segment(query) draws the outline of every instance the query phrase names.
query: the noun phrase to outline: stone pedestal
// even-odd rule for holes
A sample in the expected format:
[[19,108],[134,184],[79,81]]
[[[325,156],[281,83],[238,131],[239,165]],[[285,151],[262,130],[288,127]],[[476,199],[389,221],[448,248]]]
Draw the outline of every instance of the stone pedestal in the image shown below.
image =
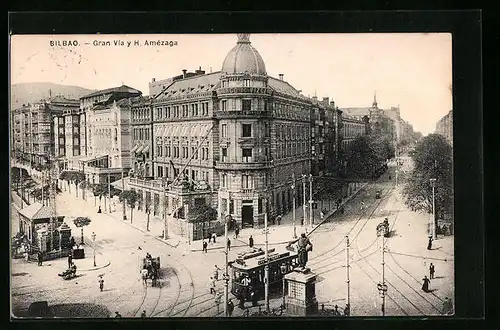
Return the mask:
[[318,310],[318,304],[315,293],[315,284],[317,275],[307,268],[303,269],[297,268],[290,273],[285,275],[285,288],[286,286],[285,306],[287,314],[293,316],[308,316],[317,314]]

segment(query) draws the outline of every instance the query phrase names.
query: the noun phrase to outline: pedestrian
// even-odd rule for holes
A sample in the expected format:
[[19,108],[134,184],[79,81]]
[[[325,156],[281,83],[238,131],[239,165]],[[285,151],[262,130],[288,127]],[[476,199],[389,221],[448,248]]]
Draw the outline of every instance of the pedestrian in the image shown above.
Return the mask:
[[334,308],[334,315],[336,316],[340,316],[340,312],[338,310],[338,305],[335,305]]
[[239,233],[239,228],[240,227],[236,226],[235,231],[235,237],[237,240]]
[[202,245],[203,243],[203,252],[206,253],[207,253],[207,248],[208,244],[204,239]]
[[450,235],[453,235],[453,223],[450,223],[449,226],[449,231]]
[[432,248],[432,242],[433,238],[431,237],[429,237],[427,248],[427,250],[431,250]]
[[210,277],[210,294],[215,294],[216,292],[215,287],[216,289],[216,281],[214,277]]
[[42,266],[42,261],[43,257],[42,256],[42,252],[38,252],[37,254],[38,266]]
[[116,204],[117,203],[113,202],[113,206],[112,210],[113,212],[116,211]]
[[99,287],[101,292],[103,292],[104,285],[104,281],[102,277],[101,276],[98,282],[99,282]]
[[227,308],[228,316],[231,317],[234,310],[234,302],[233,304],[232,300],[231,298],[228,302]]
[[216,265],[214,267],[214,278],[217,282],[219,279],[219,272],[220,268]]
[[141,314],[141,318],[144,318],[148,316],[146,316],[146,312],[144,309]]
[[250,235],[249,240],[249,247],[252,248],[253,248],[254,244],[254,240],[252,236],[253,235]]
[[98,207],[98,212],[96,213],[102,213],[101,206]]
[[361,210],[363,210],[365,205],[364,201],[361,201]]
[[230,251],[231,245],[231,241],[228,237],[227,241],[227,245],[228,251]]
[[277,220],[279,226],[281,224],[282,216],[280,215],[278,215]]
[[71,251],[68,255],[68,268],[71,267],[73,256],[72,258],[72,254]]
[[443,225],[442,230],[442,234],[445,236],[447,236],[447,229],[446,225]]
[[217,314],[221,313],[220,312],[220,310],[221,296],[220,294],[216,294],[215,299],[215,303],[217,307]]
[[344,316],[350,316],[350,305],[348,304],[347,303],[344,309]]
[[76,245],[75,238],[73,237],[71,237],[70,242],[70,247],[72,248]]
[[239,290],[237,293],[238,300],[239,302],[238,306],[240,309],[244,309],[245,307],[245,296],[243,292],[243,290]]
[[433,279],[434,279],[435,269],[435,265],[434,267],[433,263],[430,263],[429,269],[430,277],[428,278]]
[[443,302],[442,313],[444,315],[448,315],[453,314],[453,307],[451,299],[450,299],[447,297],[446,296]]
[[253,287],[249,287],[250,294],[250,298],[253,307],[258,306],[258,295],[256,291]]
[[422,290],[425,292],[429,292],[429,288],[430,280],[426,277],[428,276],[424,276],[423,281]]
[[215,245],[216,241],[217,234],[215,233],[212,234],[213,243],[214,243]]
[[122,317],[120,313],[117,311],[115,313],[115,318],[121,318]]

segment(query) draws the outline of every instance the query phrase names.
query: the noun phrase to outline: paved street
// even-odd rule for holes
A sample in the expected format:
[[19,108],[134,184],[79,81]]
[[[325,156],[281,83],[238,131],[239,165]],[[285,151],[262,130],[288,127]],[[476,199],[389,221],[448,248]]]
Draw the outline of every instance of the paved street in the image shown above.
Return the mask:
[[[217,310],[213,295],[209,294],[209,280],[215,264],[223,269],[224,257],[221,238],[216,244],[211,244],[207,254],[201,252],[201,242],[188,242],[172,234],[167,242],[161,239],[162,221],[150,218],[150,231],[146,231],[145,214],[135,210],[132,225],[128,208],[126,221],[121,220],[121,205],[117,203],[116,212],[98,214],[93,197],[82,200],[81,195],[76,199],[73,186],[71,193],[64,191],[57,199],[57,212],[67,216],[67,222],[76,238],[80,237],[80,229],[73,226],[71,219],[77,216],[87,216],[93,221],[84,230],[87,259],[75,261],[80,273],[77,279],[66,281],[57,275],[64,267],[65,259],[45,262],[42,267],[17,259],[12,262],[12,295],[13,309],[22,313],[32,301],[46,300],[52,305],[60,306],[75,303],[93,306],[100,316],[111,315],[117,310],[125,317],[138,317],[144,309],[148,316],[216,316]],[[453,298],[453,236],[438,239],[430,251],[426,249],[428,217],[405,209],[398,187],[394,187],[394,165],[389,171],[377,181],[366,186],[346,204],[344,214],[336,213],[310,235],[314,248],[310,255],[309,267],[318,274],[316,293],[319,302],[329,309],[337,304],[342,310],[345,305],[347,290],[345,260],[345,236],[350,235],[350,294],[351,314],[357,316],[380,315],[381,300],[375,285],[381,280],[380,240],[376,235],[376,225],[388,216],[392,234],[386,239],[385,268],[385,280],[388,287],[385,310],[387,315],[430,315],[439,313],[444,297]],[[161,258],[161,287],[144,286],[139,275],[139,265],[146,252]],[[282,224],[270,227],[269,239],[271,244],[282,244],[292,238],[293,232],[290,216],[286,215]],[[233,239],[229,260],[234,259],[237,253],[246,250],[249,235],[253,235],[257,244],[264,244],[263,230],[244,229],[238,241]],[[422,277],[427,274],[430,261],[436,266],[436,278],[431,281],[431,293],[421,291]],[[98,270],[92,270],[90,263],[95,247]],[[104,292],[99,292],[98,277],[104,273]],[[382,199],[375,199],[376,190],[382,190]],[[13,230],[17,229],[16,217],[12,216]],[[299,225],[296,229],[298,235],[306,230]],[[223,284],[220,280],[216,289],[223,292]],[[96,233],[95,243],[89,238],[92,232]],[[234,315],[241,315],[242,311],[236,308]],[[279,306],[280,298],[271,303]]]

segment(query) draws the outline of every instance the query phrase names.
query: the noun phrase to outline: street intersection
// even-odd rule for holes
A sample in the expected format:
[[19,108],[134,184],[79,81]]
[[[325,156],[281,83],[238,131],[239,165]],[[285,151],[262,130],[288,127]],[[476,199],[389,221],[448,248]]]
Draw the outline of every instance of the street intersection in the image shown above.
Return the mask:
[[[57,276],[66,260],[47,261],[41,267],[18,259],[12,261],[12,304],[14,312],[21,315],[33,301],[46,300],[51,305],[76,303],[100,306],[112,317],[116,310],[124,317],[139,317],[143,310],[148,317],[170,317],[221,316],[223,309],[222,304],[218,307],[209,289],[209,280],[215,265],[224,268],[223,237],[209,247],[208,253],[201,252],[202,241],[189,242],[172,234],[166,242],[161,237],[163,226],[162,221],[151,217],[148,232],[146,228],[146,216],[135,209],[132,223],[127,209],[128,220],[122,220],[121,205],[117,202],[115,212],[98,214],[93,197],[89,196],[86,201],[65,190],[56,198],[57,213],[65,215],[75,237],[79,237],[81,231],[72,224],[71,217],[86,216],[93,221],[84,229],[87,259],[75,261],[80,271],[76,279],[66,281]],[[346,264],[346,236],[349,236],[349,300],[352,316],[381,316],[381,299],[377,287],[382,278],[381,251],[381,240],[376,234],[376,227],[386,216],[389,220],[391,233],[385,240],[385,283],[388,288],[385,301],[385,316],[407,315],[416,316],[440,314],[444,297],[454,298],[453,236],[439,237],[431,250],[426,250],[428,216],[410,211],[404,205],[400,192],[401,187],[394,184],[394,163],[388,172],[376,181],[367,184],[344,205],[345,213],[336,212],[309,235],[314,247],[309,257],[308,267],[318,275],[316,294],[319,304],[331,309],[336,304],[342,310],[347,301]],[[162,275],[159,287],[144,286],[139,274],[140,262],[147,252],[160,259]],[[264,243],[263,229],[243,229],[237,241],[230,232],[232,242],[229,261],[247,248],[248,237],[252,234],[258,246]],[[281,225],[269,226],[270,245],[282,245],[292,239],[293,231],[290,215],[285,215]],[[436,266],[436,277],[431,282],[431,292],[425,294],[421,289],[423,275],[429,276],[428,268],[431,262]],[[85,265],[91,258],[95,248],[97,269]],[[99,291],[98,276],[104,274],[104,292]],[[216,290],[223,292],[223,281],[218,281]],[[13,232],[17,229],[15,216],[12,216]],[[307,230],[298,224],[297,235]],[[375,199],[375,191],[381,191],[381,199]],[[243,312],[235,307],[234,317]],[[95,243],[90,237],[92,232],[96,233]],[[299,208],[296,213],[299,218],[302,213]]]

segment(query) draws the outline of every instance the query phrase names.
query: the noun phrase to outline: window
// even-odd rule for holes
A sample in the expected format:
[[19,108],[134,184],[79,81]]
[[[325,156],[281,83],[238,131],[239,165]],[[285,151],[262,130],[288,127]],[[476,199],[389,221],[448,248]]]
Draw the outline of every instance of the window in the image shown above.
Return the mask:
[[250,80],[248,79],[244,79],[243,82],[243,86],[246,87],[250,87]]
[[222,102],[221,100],[221,109],[222,111],[226,111],[228,110],[227,105],[227,100],[223,100]]
[[250,124],[242,124],[242,137],[251,137],[252,135],[252,125]]
[[222,187],[226,188],[227,186],[227,174],[221,174],[221,187]]
[[221,87],[224,87],[222,88],[227,87],[228,82],[226,81],[222,81],[221,83]]
[[208,148],[204,148],[205,150],[205,154],[207,161],[209,158],[209,149]]
[[223,162],[227,162],[227,148],[222,148],[221,152],[222,160]]
[[253,185],[252,176],[250,175],[242,175],[242,188],[245,189],[252,189]]
[[221,136],[225,138],[226,136],[227,138],[227,124],[222,124],[221,127]]
[[167,107],[166,110],[166,117],[169,118],[171,117],[171,113],[170,109],[171,111],[170,107]]
[[198,104],[194,104],[194,116],[198,116]]
[[157,170],[158,176],[158,177],[162,177],[164,176],[163,171],[163,166],[158,166],[158,172]]
[[242,110],[245,111],[250,111],[251,109],[251,100],[247,99],[243,99],[242,102]]
[[194,155],[195,153],[195,148],[193,147],[191,147],[191,155]]
[[229,214],[234,214],[234,200],[230,200],[229,207]]
[[252,162],[252,149],[250,148],[243,148],[242,151],[243,162]]

